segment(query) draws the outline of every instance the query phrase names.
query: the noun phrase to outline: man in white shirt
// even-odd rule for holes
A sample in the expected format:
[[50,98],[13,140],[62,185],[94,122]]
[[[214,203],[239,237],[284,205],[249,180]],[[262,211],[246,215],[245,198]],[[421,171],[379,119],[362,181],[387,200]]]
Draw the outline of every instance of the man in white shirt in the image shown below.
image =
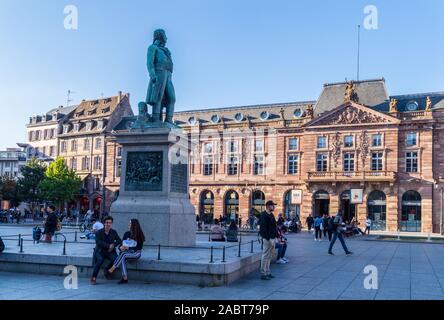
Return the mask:
[[372,221],[369,216],[367,216],[366,223],[366,228],[364,232],[364,235],[367,234],[367,230],[368,231],[368,235],[370,235],[371,225],[372,227]]

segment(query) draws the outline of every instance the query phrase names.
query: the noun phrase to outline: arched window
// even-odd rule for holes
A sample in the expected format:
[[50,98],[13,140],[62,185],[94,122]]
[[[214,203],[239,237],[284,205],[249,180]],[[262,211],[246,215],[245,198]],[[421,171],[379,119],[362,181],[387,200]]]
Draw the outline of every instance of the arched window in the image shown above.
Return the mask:
[[211,224],[213,223],[214,215],[214,194],[210,191],[206,190],[201,193],[200,200],[200,220],[204,222],[206,224]]
[[265,212],[265,195],[262,191],[258,190],[255,190],[252,194],[251,200],[251,204],[252,212],[254,215],[259,216],[264,210]]
[[239,214],[239,196],[237,192],[233,190],[231,190],[226,193],[224,202],[225,204],[225,208],[224,212],[226,221],[227,220],[233,220],[237,222],[238,222]]
[[402,210],[401,223],[400,228],[401,226],[401,231],[414,232],[421,232],[421,219],[422,199],[420,194],[417,191],[411,190],[403,194],[402,200]]

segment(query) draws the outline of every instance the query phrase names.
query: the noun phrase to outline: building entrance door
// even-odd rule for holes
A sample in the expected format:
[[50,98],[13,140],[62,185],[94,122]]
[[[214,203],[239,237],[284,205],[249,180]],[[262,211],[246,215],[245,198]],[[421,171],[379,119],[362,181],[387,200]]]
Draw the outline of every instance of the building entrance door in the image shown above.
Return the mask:
[[329,213],[329,209],[330,199],[328,192],[324,191],[319,191],[314,194],[314,201],[313,216],[315,217],[324,215]]
[[341,196],[341,210],[343,213],[343,221],[346,222],[346,221],[351,222],[355,217],[356,219],[356,204],[351,204],[351,191],[349,190],[344,192],[343,192]]

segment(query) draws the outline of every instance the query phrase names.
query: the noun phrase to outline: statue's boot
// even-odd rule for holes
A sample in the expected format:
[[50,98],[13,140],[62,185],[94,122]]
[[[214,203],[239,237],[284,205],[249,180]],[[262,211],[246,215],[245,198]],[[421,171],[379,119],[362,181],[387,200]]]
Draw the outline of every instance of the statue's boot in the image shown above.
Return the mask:
[[167,122],[173,124],[173,118],[171,116],[167,116],[165,122]]

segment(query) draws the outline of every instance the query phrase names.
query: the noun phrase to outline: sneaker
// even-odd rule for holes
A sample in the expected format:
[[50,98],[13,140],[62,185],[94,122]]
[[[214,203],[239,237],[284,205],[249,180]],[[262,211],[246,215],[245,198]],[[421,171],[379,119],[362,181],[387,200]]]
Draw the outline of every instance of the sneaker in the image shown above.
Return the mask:
[[276,264],[285,264],[286,262],[282,259],[280,259],[276,261]]
[[90,282],[91,284],[92,285],[96,285],[97,283],[95,278],[91,278]]
[[117,283],[120,284],[127,284],[128,282],[128,280],[122,279]]
[[334,255],[334,253],[330,251],[327,253],[330,255]]
[[270,274],[267,276],[271,279],[275,278],[276,277],[271,274]]
[[349,251],[345,253],[347,254],[345,255],[352,255],[354,253],[350,251]]
[[87,236],[84,235],[80,236],[80,239],[86,239],[86,237]]
[[272,279],[267,276],[262,275],[260,279],[263,280],[270,280]]
[[281,259],[287,263],[288,263],[291,261],[285,258],[283,258]]

